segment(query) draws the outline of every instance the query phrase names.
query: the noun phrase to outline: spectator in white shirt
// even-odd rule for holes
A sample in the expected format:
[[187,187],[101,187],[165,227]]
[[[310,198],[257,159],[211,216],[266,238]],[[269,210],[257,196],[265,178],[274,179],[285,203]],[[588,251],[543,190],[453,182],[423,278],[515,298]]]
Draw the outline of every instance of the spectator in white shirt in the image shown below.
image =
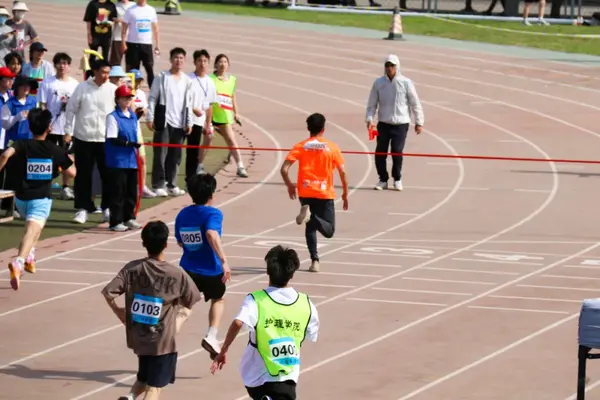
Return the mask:
[[[411,111],[415,118],[415,132],[420,135],[424,121],[424,116],[418,95],[412,81],[401,74],[399,70],[400,64],[397,55],[389,55],[385,62],[385,74],[374,81],[369,97],[366,112],[367,129],[375,129],[374,120],[375,112],[378,111],[377,138],[376,153],[388,153],[391,145],[391,153],[399,153],[403,152],[411,118]],[[386,164],[387,155],[376,155],[374,160],[379,177],[379,181],[375,188],[377,190],[387,189],[389,177]],[[392,176],[394,180],[394,189],[399,191],[403,190],[402,179],[402,156],[392,156]]]
[[[195,67],[195,71],[189,74],[192,81],[192,92],[191,96],[193,125],[191,134],[187,138],[187,145],[199,146],[202,137],[202,146],[210,146],[214,135],[212,124],[212,105],[217,102],[216,88],[213,81],[207,73],[210,61],[210,55],[207,50],[204,49],[195,51],[193,55]],[[204,157],[206,152],[205,149],[191,148],[186,148],[186,181],[188,181],[194,176],[205,172],[203,164]]]
[[[56,72],[52,63],[43,59],[45,53],[48,51],[41,42],[33,42],[29,48],[30,56],[30,62],[23,65],[21,73],[25,77],[36,80],[40,84],[45,79],[55,75]],[[31,95],[37,95],[37,91],[32,90]]]
[[[191,133],[193,111],[191,101],[192,79],[182,71],[185,64],[186,51],[182,48],[176,47],[170,51],[171,68],[159,74],[152,85],[148,101],[148,111],[146,117],[148,128],[154,131],[153,143],[165,143],[182,145],[186,136]],[[185,191],[179,188],[177,180],[178,171],[182,156],[182,149],[178,147],[155,147],[153,153],[153,160],[152,183],[154,193],[159,197],[184,195]]]
[[[53,118],[50,132],[46,135],[46,140],[50,141],[63,148],[68,149],[71,142],[71,136],[64,133],[66,107],[69,99],[72,95],[79,83],[77,80],[69,75],[72,59],[67,53],[56,53],[53,59],[54,68],[56,69],[56,75],[44,79],[39,88],[37,94],[37,99],[42,109],[48,109],[52,114]],[[63,188],[61,194],[61,199],[74,199],[74,192],[69,186],[69,175],[63,172]]]
[[135,3],[131,1],[127,0],[120,0],[115,3],[117,11],[117,17],[114,21],[113,25],[112,40],[109,58],[109,62],[112,66],[117,65],[121,65],[123,56],[122,45],[122,24],[124,16],[127,10],[135,5]]
[[[147,0],[138,0],[137,5],[132,7],[127,10],[123,18],[122,25],[122,40],[121,47],[122,51],[125,55],[126,67],[127,70],[140,68],[140,63],[143,64],[147,77],[149,87],[153,85],[154,77],[153,67],[154,65],[154,54],[159,55],[159,37],[158,20],[155,8],[147,4]],[[153,50],[153,40],[156,44]]]
[[114,110],[116,86],[108,81],[110,66],[106,60],[94,60],[91,64],[93,76],[78,85],[69,100],[66,110],[66,121],[64,129],[65,134],[72,135],[76,169],[78,173],[75,179],[75,205],[76,213],[74,221],[82,224],[87,222],[89,212],[96,212],[92,191],[92,180],[94,165],[98,169],[102,182],[102,196],[101,209],[103,210],[104,222],[109,222],[109,216],[110,195],[107,184],[105,154],[104,148],[106,132],[106,116]]

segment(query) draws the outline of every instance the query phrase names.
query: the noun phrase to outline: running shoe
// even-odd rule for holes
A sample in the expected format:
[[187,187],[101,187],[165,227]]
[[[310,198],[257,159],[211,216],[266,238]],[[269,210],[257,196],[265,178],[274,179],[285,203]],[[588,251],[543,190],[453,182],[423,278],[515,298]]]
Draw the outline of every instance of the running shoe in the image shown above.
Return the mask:
[[15,291],[19,289],[20,285],[20,281],[21,273],[23,267],[20,262],[16,259],[9,263],[8,267],[10,272],[10,282],[11,286]]
[[33,274],[36,272],[35,263],[35,250],[32,249],[26,259],[24,265],[24,270],[29,273]]

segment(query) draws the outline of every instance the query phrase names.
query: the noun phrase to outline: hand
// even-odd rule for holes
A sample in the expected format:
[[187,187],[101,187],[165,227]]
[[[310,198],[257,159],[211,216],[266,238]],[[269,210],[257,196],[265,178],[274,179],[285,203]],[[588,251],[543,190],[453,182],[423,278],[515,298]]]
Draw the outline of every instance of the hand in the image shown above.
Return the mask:
[[154,129],[154,123],[151,121],[147,121],[149,122],[146,122],[148,128],[153,131]]
[[373,121],[369,121],[368,123],[367,121],[367,129],[370,130],[374,128],[374,124]]
[[127,50],[127,45],[125,41],[122,41],[121,46],[121,52],[124,54]]
[[348,210],[348,201],[347,194],[343,194],[342,196],[343,204],[343,210],[346,211]]
[[188,135],[192,132],[192,128],[191,127],[188,127],[184,128],[184,132],[187,136]]
[[72,139],[72,135],[68,134],[65,134],[64,137],[64,143],[67,144],[71,143]]
[[296,188],[294,184],[289,184],[287,188],[288,188],[288,192],[290,199],[295,200],[297,196],[296,195]]
[[154,52],[156,56],[159,56],[160,55],[160,51],[158,45],[156,48],[155,46]]
[[93,43],[93,38],[91,34],[89,34],[87,36],[88,44],[91,48],[92,41]]
[[223,273],[222,281],[224,284],[228,282],[231,278],[231,270],[226,261],[222,263]]
[[126,315],[125,308],[119,308],[115,310],[115,313],[121,322],[125,325],[126,323]]
[[213,361],[213,362],[210,369],[211,373],[214,375],[217,370],[222,370],[223,367],[226,363],[226,354],[222,352],[221,353],[217,355]]
[[415,131],[417,135],[421,134],[423,127],[422,129],[422,125],[415,125]]
[[26,119],[28,115],[28,111],[26,110],[23,111],[22,110],[20,114],[22,119]]
[[203,115],[203,111],[201,109],[197,108],[193,108],[192,110],[194,114],[198,117],[201,117]]

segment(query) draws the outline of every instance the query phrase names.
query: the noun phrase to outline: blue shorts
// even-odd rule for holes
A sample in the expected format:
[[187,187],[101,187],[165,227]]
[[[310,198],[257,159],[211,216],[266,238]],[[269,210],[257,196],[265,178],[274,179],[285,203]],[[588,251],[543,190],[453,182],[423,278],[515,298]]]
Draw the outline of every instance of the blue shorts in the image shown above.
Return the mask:
[[17,210],[22,216],[27,221],[34,220],[38,222],[43,226],[49,217],[52,205],[52,198],[44,198],[42,199],[26,200],[26,201],[15,199],[15,203]]

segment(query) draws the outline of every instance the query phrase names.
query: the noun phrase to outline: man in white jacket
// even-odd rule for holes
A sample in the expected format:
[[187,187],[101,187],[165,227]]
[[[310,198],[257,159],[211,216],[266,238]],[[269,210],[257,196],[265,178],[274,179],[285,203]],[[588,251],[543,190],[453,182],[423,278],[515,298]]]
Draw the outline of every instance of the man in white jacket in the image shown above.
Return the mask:
[[76,212],[74,221],[82,224],[87,222],[89,212],[96,212],[92,191],[92,178],[94,166],[97,166],[102,182],[102,198],[101,207],[103,211],[104,222],[109,220],[109,201],[110,195],[107,189],[105,155],[104,149],[106,132],[106,116],[115,109],[115,92],[117,87],[108,81],[110,66],[106,60],[94,60],[92,67],[93,76],[78,85],[69,100],[66,109],[65,135],[73,136],[73,145],[75,160],[75,165],[78,172],[74,182],[75,196],[74,205]]

